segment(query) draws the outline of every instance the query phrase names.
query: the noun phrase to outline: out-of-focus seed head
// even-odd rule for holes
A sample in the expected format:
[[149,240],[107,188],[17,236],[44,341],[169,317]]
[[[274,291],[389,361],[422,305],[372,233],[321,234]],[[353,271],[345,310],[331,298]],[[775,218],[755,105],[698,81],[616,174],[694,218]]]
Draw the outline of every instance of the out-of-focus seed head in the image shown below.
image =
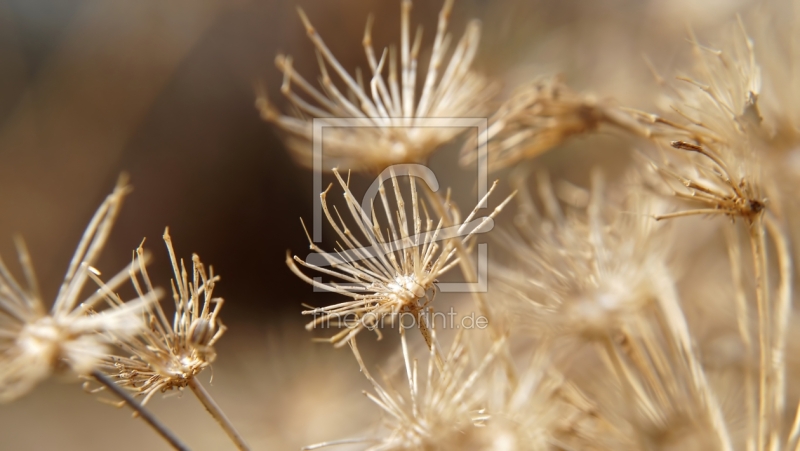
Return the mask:
[[[0,260],[0,402],[7,402],[23,396],[53,372],[68,369],[80,375],[86,375],[99,366],[101,360],[109,355],[109,346],[117,337],[130,338],[144,327],[141,317],[141,310],[158,298],[157,290],[140,291],[138,299],[126,302],[113,292],[125,279],[126,269],[108,281],[108,285],[102,282],[99,271],[92,266],[96,262],[110,232],[124,197],[130,190],[123,175],[115,189],[103,202],[88,225],[73,257],[62,285],[49,313],[42,300],[31,261],[23,241],[18,241],[20,261],[27,280],[27,289],[17,283],[6,266]],[[99,284],[99,289],[83,301],[79,299],[86,283],[90,278]]]

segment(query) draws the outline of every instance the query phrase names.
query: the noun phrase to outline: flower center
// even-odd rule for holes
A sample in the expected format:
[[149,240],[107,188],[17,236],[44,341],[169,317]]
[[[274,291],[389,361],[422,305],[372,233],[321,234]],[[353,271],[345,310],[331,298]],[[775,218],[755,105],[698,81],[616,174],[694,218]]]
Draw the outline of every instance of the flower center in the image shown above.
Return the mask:
[[425,296],[425,289],[416,279],[415,275],[402,275],[396,277],[394,283],[389,284],[390,289],[403,303],[409,303],[417,300]]
[[52,352],[60,341],[63,334],[62,330],[53,318],[49,316],[45,316],[33,322],[26,324],[23,328],[17,340],[19,346],[28,354],[40,354]]

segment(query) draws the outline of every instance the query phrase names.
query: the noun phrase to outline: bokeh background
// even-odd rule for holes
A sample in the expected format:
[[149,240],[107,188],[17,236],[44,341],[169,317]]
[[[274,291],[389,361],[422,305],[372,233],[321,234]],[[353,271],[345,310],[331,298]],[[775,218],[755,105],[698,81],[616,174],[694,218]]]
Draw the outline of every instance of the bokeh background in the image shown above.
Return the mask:
[[[272,63],[277,52],[293,54],[296,68],[313,80],[317,72],[315,56],[294,8],[301,5],[344,67],[367,66],[360,42],[368,13],[375,14],[374,44],[379,47],[399,42],[399,0],[0,0],[0,252],[7,262],[14,262],[13,236],[22,234],[30,250],[45,297],[53,297],[83,228],[122,171],[129,174],[134,191],[127,200],[98,268],[109,274],[126,264],[144,236],[156,259],[150,272],[161,286],[170,283],[161,233],[169,225],[179,256],[197,253],[223,277],[217,293],[227,300],[221,317],[230,328],[220,343],[211,391],[256,449],[297,449],[300,445],[357,434],[362,426],[352,419],[371,406],[359,391],[365,388],[351,355],[311,343],[302,328],[301,302],[310,302],[311,288],[292,275],[284,264],[286,250],[302,253],[307,247],[298,217],[311,218],[312,174],[294,164],[271,126],[261,121],[254,107],[254,89],[262,85],[279,104],[281,75]],[[684,55],[687,24],[700,35],[756,6],[743,1],[639,0],[457,0],[450,27],[457,38],[470,18],[483,20],[483,37],[476,68],[503,83],[505,93],[540,74],[564,73],[572,87],[643,109],[652,105],[655,82],[641,55],[647,55],[658,69],[668,72]],[[166,449],[141,422],[83,392],[79,384],[67,377],[50,381],[19,402],[0,406],[0,450],[82,449],[87,450]],[[630,148],[619,137],[603,135],[568,144],[535,162],[580,185],[591,165],[600,164],[613,174]],[[228,442],[189,393],[152,401],[153,410],[197,449],[228,449]],[[412,18],[426,30],[423,48],[431,41],[441,0],[415,3]],[[452,185],[465,175],[448,160],[433,168],[444,185]]]

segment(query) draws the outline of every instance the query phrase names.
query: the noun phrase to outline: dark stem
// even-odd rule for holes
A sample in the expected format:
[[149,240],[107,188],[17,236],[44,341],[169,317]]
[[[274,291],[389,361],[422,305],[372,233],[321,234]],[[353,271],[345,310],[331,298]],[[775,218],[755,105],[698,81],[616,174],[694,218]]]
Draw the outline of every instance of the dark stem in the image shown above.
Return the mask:
[[207,410],[220,425],[228,436],[239,450],[244,451],[249,451],[250,448],[231,422],[219,406],[196,378],[194,377],[188,379],[188,385]]
[[163,425],[150,411],[146,409],[127,392],[116,384],[109,377],[97,370],[93,370],[91,374],[97,381],[113,392],[129,406],[161,436],[165,440],[175,449],[181,451],[190,451],[189,447],[185,445],[182,441]]

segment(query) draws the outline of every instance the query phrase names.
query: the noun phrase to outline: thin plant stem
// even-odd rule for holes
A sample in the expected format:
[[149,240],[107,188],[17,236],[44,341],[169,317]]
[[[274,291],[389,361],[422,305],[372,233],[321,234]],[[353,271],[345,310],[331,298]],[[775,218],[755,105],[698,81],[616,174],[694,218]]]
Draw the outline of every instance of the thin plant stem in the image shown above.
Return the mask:
[[800,403],[799,403],[795,414],[795,418],[787,440],[787,450],[792,451],[796,451],[800,450]]
[[[775,309],[775,341],[773,349],[774,354],[772,360],[775,380],[774,405],[774,417],[772,421],[777,425],[782,421],[785,407],[786,366],[785,355],[786,341],[788,322],[792,309],[793,264],[791,254],[791,247],[784,229],[775,217],[769,212],[763,217],[767,232],[776,246],[780,278]],[[775,446],[779,441],[779,428],[775,426],[770,439]]]
[[[501,341],[503,337],[498,327],[494,322],[492,313],[489,308],[486,299],[482,293],[476,290],[470,290],[471,294],[475,300],[480,314],[484,316],[487,320],[488,328],[494,342]],[[466,283],[475,283],[477,273],[470,257],[466,250],[462,241],[456,238],[454,241],[460,267]],[[438,215],[444,222],[445,227],[449,226],[450,221],[444,201],[438,194],[434,192],[425,184],[424,188],[427,196],[430,200]],[[502,354],[506,373],[511,387],[516,387],[518,380],[513,361],[508,353],[508,348],[505,346]]]
[[[628,340],[629,352],[632,361],[652,391],[653,396],[657,398],[659,403],[665,405],[669,403],[669,397],[668,393],[673,387],[675,381],[670,378],[662,378],[667,380],[662,381],[661,374],[665,374],[666,358],[663,353],[661,347],[656,344],[647,323],[643,321],[635,321],[636,332],[632,333],[627,331],[623,333],[627,336],[634,336],[635,333],[639,335],[639,340]],[[668,384],[671,386],[665,388],[663,384]]]
[[757,450],[762,451],[766,446],[765,440],[770,422],[770,406],[771,396],[769,395],[771,366],[770,361],[771,348],[769,336],[770,326],[769,290],[766,274],[767,264],[764,229],[761,216],[754,221],[747,223],[754,266],[754,273],[756,284],[756,296],[758,317],[759,353],[759,392]]
[[[418,326],[429,350],[434,351],[435,349],[433,340],[436,338],[431,336],[431,330],[434,328],[429,328],[427,322],[428,314],[427,316],[423,310],[418,313]],[[438,370],[442,373],[444,370],[444,363],[437,349],[433,357]],[[404,327],[401,320],[399,329],[404,338]],[[432,314],[433,310],[431,309],[428,311]],[[435,319],[432,325],[435,326]]]
[[754,384],[752,367],[753,359],[753,345],[752,341],[749,310],[742,275],[740,246],[735,228],[727,228],[726,238],[728,242],[728,250],[737,314],[737,319],[739,334],[744,346],[745,358],[744,385],[745,406],[747,414],[746,427],[746,451],[755,451],[756,444],[755,439],[757,417],[755,400],[756,392]]
[[116,384],[107,376],[98,370],[94,370],[91,374],[97,381],[113,392],[129,406],[146,422],[166,441],[175,449],[181,451],[190,451],[190,448],[186,445],[172,432],[168,429],[148,410],[139,403],[128,393]]
[[659,289],[657,317],[663,328],[672,338],[668,343],[670,349],[677,359],[684,359],[690,374],[693,390],[700,398],[713,428],[719,440],[721,450],[732,451],[733,447],[720,405],[708,381],[699,358],[693,347],[691,335],[688,325],[679,301],[678,295],[673,284],[659,282]]
[[[633,419],[637,403],[637,399],[636,388],[630,378],[619,355],[616,347],[611,338],[605,338],[600,345],[600,355],[605,357],[603,360],[607,366],[611,373],[615,375],[620,384],[625,402],[625,408],[629,417]],[[642,435],[642,431],[638,428],[634,428],[636,441],[642,449],[647,449],[646,441]]]
[[242,451],[249,451],[249,447],[228,418],[219,406],[201,384],[196,377],[188,379],[188,384],[197,398],[198,398],[212,416],[220,425],[238,449]]

